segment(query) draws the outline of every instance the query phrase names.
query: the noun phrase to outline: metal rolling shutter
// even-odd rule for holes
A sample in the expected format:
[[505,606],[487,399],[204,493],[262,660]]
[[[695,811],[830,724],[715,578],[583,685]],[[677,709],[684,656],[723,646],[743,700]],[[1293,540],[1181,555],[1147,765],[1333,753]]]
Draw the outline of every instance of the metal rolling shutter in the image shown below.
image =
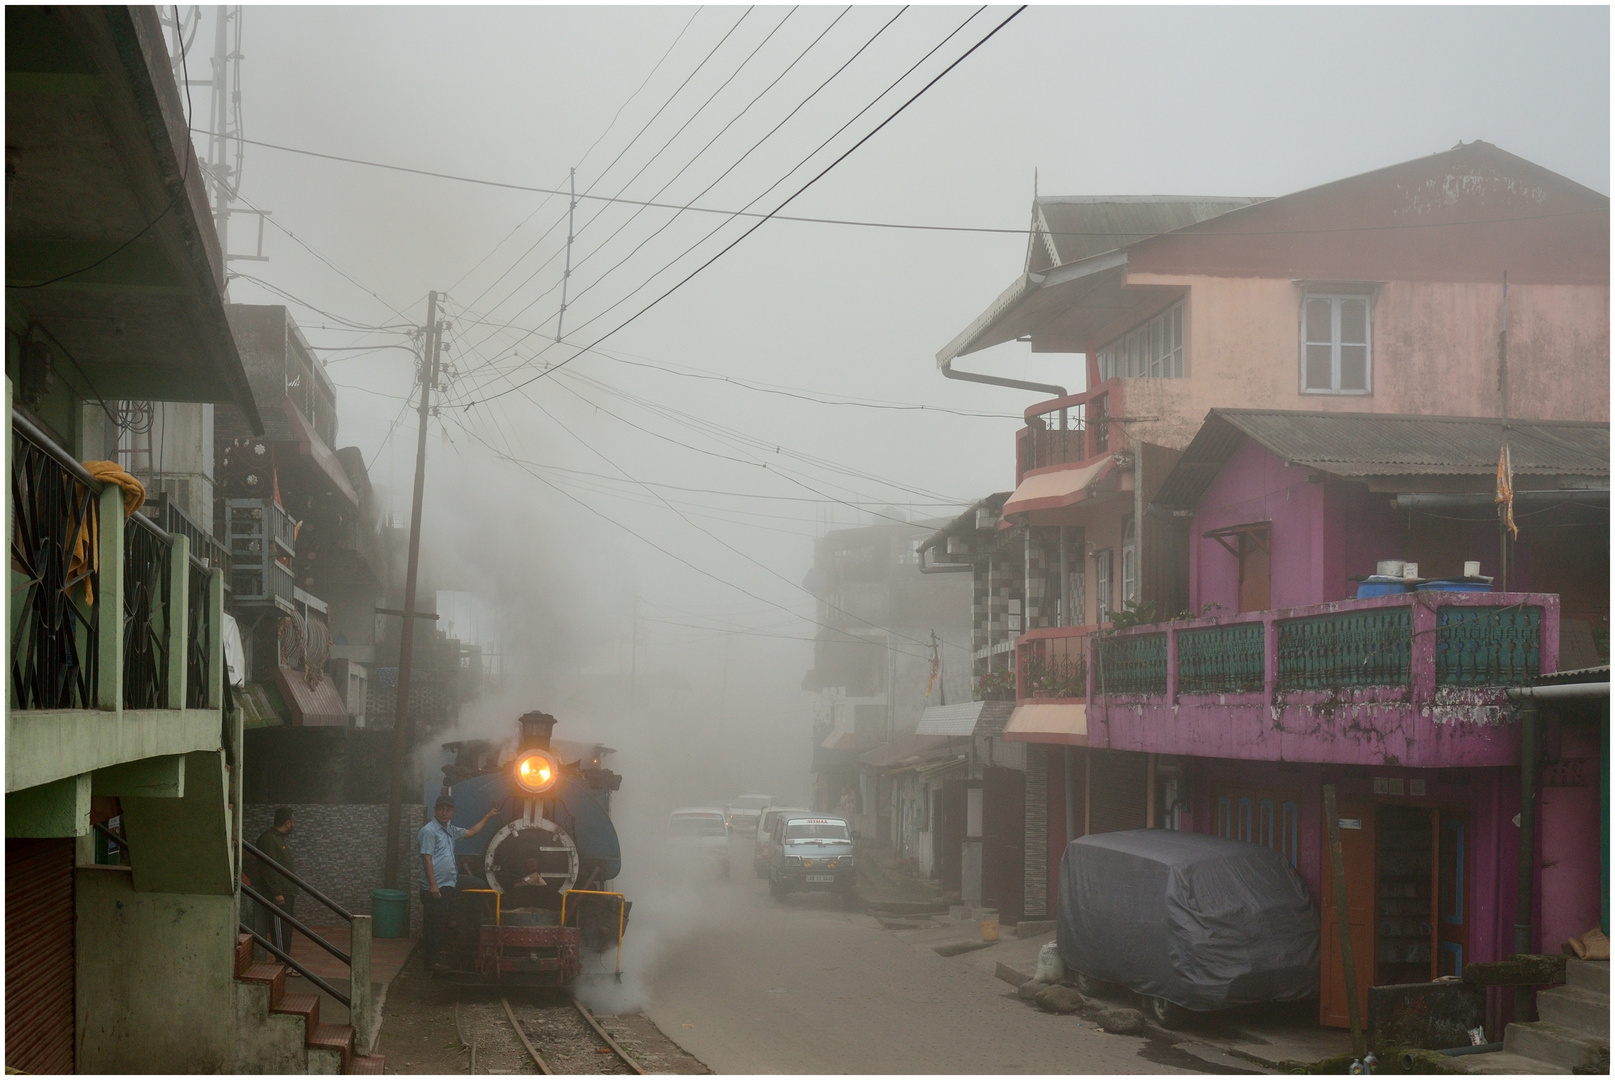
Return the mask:
[[5,1065],[29,1073],[71,1073],[75,1071],[74,839],[6,840],[5,983]]
[[1090,819],[1089,832],[1096,833],[1146,828],[1147,755],[1142,753],[1108,750],[1089,750],[1092,756],[1089,777],[1091,788],[1089,807]]

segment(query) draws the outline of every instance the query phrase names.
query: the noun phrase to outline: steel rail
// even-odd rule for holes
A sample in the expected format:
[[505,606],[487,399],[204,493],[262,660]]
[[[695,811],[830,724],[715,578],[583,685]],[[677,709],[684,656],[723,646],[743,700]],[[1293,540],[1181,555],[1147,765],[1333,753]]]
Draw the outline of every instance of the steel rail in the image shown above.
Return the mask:
[[268,952],[296,971],[303,977],[347,1007],[351,1009],[351,1000],[349,996],[340,992],[282,950],[258,933],[245,925],[238,923],[239,930],[250,935],[257,943],[262,945]]
[[523,1046],[538,1068],[541,1074],[548,1075],[555,1075],[551,1069],[529,1039],[515,1016],[508,999],[501,997],[500,1002],[512,1027]]
[[573,998],[573,1004],[581,1016],[589,1025],[606,1043],[615,1054],[637,1075],[646,1075],[645,1069],[614,1040],[603,1028],[583,1003]]
[[304,880],[288,869],[266,855],[255,844],[242,840],[242,847],[255,858],[292,882],[312,897],[349,923],[353,921],[354,916],[344,908],[311,886]]
[[341,961],[351,967],[351,956],[344,953],[296,918],[275,904],[251,886],[242,884],[240,889],[275,917],[283,921]]

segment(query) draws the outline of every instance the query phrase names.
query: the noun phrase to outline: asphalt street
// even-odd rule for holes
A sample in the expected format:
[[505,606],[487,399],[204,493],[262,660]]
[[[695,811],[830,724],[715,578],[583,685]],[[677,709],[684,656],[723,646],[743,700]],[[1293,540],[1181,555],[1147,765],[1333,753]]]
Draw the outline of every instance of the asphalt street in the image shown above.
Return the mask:
[[645,1011],[665,1033],[718,1073],[1148,1073],[1196,1071],[1189,1060],[1179,1069],[1148,1039],[1107,1034],[1076,1017],[1046,1014],[1015,999],[1011,986],[994,978],[979,961],[941,957],[928,947],[911,945],[864,913],[843,911],[829,895],[799,894],[777,902],[750,872],[749,861],[737,861],[732,881],[703,883],[701,918],[665,946],[649,985]]

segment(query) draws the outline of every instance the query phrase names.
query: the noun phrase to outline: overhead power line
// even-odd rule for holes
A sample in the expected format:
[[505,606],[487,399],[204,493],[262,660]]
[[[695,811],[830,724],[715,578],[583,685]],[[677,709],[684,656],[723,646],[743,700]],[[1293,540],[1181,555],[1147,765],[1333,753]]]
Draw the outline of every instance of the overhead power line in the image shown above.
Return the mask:
[[[876,126],[774,208],[776,213],[799,197],[881,131],[965,60],[982,47],[1027,7],[1024,3],[992,29],[961,55],[930,80]],[[594,347],[623,329],[654,308],[754,233],[769,219],[765,216],[641,309],[592,341],[588,348]],[[579,355],[581,351],[556,364],[546,368],[525,382],[497,392],[488,398],[501,396],[564,367]]]

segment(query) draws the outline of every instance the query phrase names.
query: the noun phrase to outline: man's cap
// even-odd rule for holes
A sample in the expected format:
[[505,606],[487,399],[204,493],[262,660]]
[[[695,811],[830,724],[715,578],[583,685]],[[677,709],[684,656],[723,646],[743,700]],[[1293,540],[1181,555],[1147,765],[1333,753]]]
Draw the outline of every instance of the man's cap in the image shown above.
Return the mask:
[[441,795],[436,799],[435,808],[448,807],[452,808],[455,804],[453,798],[448,795]]

